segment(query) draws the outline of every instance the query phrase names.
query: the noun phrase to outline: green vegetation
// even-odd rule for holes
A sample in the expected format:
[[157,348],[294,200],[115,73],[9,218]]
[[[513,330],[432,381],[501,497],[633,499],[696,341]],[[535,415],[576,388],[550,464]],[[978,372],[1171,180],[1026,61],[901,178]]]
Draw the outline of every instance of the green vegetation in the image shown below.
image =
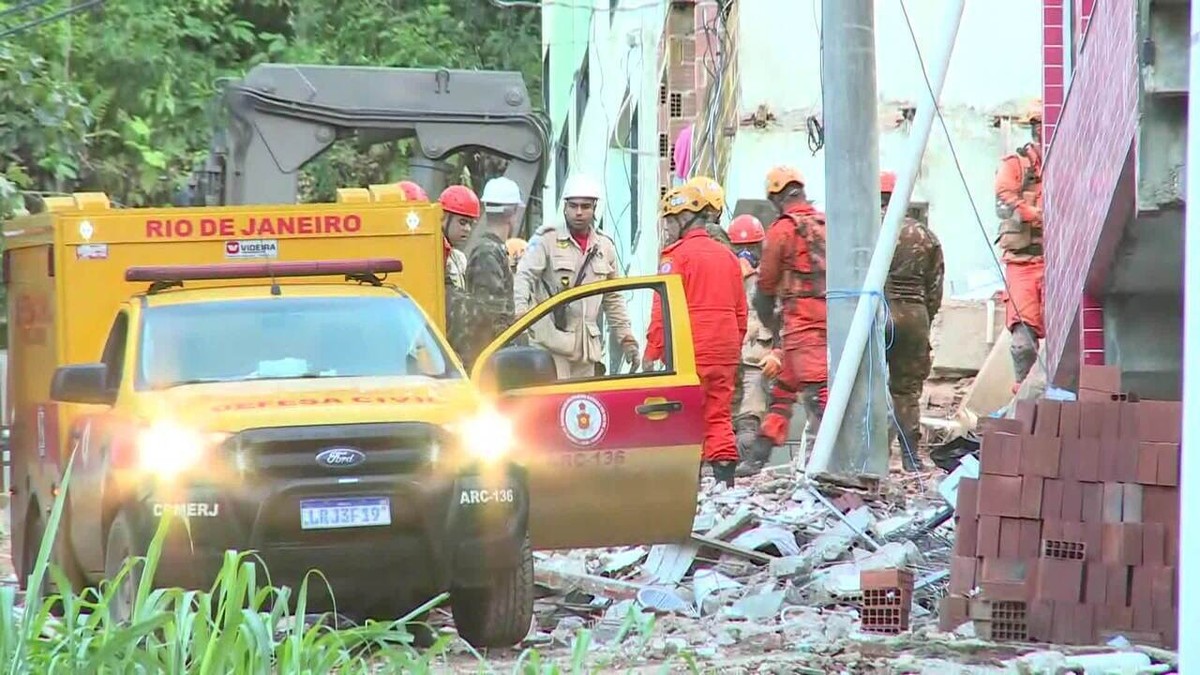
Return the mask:
[[[528,9],[503,9],[483,0],[190,0],[108,0],[98,7],[0,38],[0,220],[12,214],[12,190],[56,193],[100,189],[125,206],[167,205],[206,155],[215,121],[212,102],[222,78],[236,78],[260,62],[522,70],[536,103],[541,91],[540,12]],[[406,167],[403,144],[366,147],[337,146],[309,168],[306,199],[331,199],[335,187],[383,182],[401,177]],[[70,7],[71,0],[0,0],[0,34]],[[3,15],[4,10],[32,4],[37,6]]]

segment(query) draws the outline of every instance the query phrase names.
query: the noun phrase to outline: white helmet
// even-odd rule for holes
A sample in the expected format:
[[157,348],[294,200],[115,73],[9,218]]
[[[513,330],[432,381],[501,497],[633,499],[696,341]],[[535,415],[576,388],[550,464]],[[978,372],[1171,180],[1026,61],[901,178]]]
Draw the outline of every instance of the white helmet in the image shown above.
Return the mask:
[[599,183],[586,174],[572,174],[566,181],[562,193],[562,199],[565,200],[575,198],[592,199],[599,200],[602,196],[602,189]]
[[482,192],[481,201],[489,211],[501,211],[510,206],[523,206],[520,189],[516,182],[504,176],[500,176],[492,179],[486,183]]

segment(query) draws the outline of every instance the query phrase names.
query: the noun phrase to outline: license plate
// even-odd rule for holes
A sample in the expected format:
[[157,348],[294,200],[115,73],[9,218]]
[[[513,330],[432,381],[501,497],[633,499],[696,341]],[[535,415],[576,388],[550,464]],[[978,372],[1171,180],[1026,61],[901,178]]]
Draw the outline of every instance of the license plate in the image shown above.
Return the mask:
[[303,530],[322,529],[335,529],[380,526],[386,526],[391,524],[389,499],[385,497],[363,497],[361,498],[314,499],[301,500],[300,505],[301,526]]

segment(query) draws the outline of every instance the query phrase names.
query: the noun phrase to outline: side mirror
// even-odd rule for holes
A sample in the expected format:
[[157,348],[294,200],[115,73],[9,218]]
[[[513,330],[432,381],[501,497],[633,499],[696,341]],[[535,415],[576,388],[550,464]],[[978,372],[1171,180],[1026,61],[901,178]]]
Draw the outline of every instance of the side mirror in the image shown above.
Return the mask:
[[102,363],[90,363],[58,367],[54,373],[51,385],[51,399],[57,402],[110,405],[115,401],[115,393],[107,388],[107,366]]
[[554,383],[558,381],[557,369],[552,356],[547,350],[538,347],[514,345],[503,348],[494,353],[483,366],[484,380],[493,384],[499,392],[513,389]]

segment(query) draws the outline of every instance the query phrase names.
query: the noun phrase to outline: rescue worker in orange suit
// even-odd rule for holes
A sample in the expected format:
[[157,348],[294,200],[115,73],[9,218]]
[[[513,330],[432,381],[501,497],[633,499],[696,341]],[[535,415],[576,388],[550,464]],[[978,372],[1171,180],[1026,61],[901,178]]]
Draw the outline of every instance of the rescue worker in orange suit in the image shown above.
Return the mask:
[[472,328],[476,323],[476,315],[481,309],[472,299],[466,286],[466,275],[467,259],[463,250],[477,221],[481,215],[481,202],[470,188],[458,184],[445,188],[438,200],[444,212],[443,223],[445,262],[445,280],[447,293],[446,310],[446,338],[457,354],[464,355],[468,353]]
[[[741,361],[733,405],[734,427],[741,459],[748,459],[768,407],[769,381],[763,374],[764,366],[774,363],[773,344],[775,335],[759,320],[756,311],[750,309],[748,313],[747,329],[742,346]],[[758,276],[758,266],[761,259],[765,230],[760,220],[749,213],[734,218],[729,225],[728,235],[742,268],[744,290],[748,304],[752,303]],[[779,369],[774,367],[772,373]]]
[[[732,252],[708,234],[707,227],[719,220],[724,199],[723,191],[715,183],[711,185],[688,184],[670,191],[664,196],[661,209],[663,250],[660,257],[659,274],[679,274],[682,279],[691,324],[696,366],[704,393],[704,413],[705,426],[702,457],[710,466],[717,482],[732,486],[738,455],[732,420],[732,406],[742,342],[746,331],[748,309],[743,286],[741,266]],[[653,302],[643,363],[647,366],[663,360],[665,350],[661,302],[656,294]]]
[[[827,399],[828,364],[827,360],[826,309],[825,216],[808,202],[803,175],[795,167],[779,166],[768,171],[766,182],[767,198],[782,214],[768,229],[753,306],[760,320],[772,331],[781,334],[776,354],[781,366],[771,390],[770,406],[750,455],[738,468],[741,475],[757,473],[769,458],[772,448],[785,443],[794,407],[798,399],[802,399],[808,418],[807,440],[810,447],[815,438]],[[764,376],[772,377],[773,364],[764,364]],[[778,320],[775,313],[777,301],[781,306]]]
[[1006,294],[1006,325],[1012,336],[1010,351],[1016,377],[1013,389],[1014,394],[1037,361],[1038,341],[1045,337],[1044,314],[1044,282],[1045,268],[1043,244],[1042,191],[1041,117],[1040,110],[1030,114],[1028,119],[1032,130],[1032,141],[1003,158],[996,175],[995,186],[997,214],[1000,220],[997,240],[1005,266]]
[[[921,435],[920,412],[920,397],[932,366],[930,331],[932,321],[940,308],[943,296],[944,258],[940,240],[924,223],[906,217],[898,239],[885,287],[891,321],[887,350],[889,385],[896,422],[889,435],[897,442],[905,471],[922,471],[922,463],[917,453]],[[896,178],[890,171],[880,175],[881,215],[885,213],[895,188]]]

